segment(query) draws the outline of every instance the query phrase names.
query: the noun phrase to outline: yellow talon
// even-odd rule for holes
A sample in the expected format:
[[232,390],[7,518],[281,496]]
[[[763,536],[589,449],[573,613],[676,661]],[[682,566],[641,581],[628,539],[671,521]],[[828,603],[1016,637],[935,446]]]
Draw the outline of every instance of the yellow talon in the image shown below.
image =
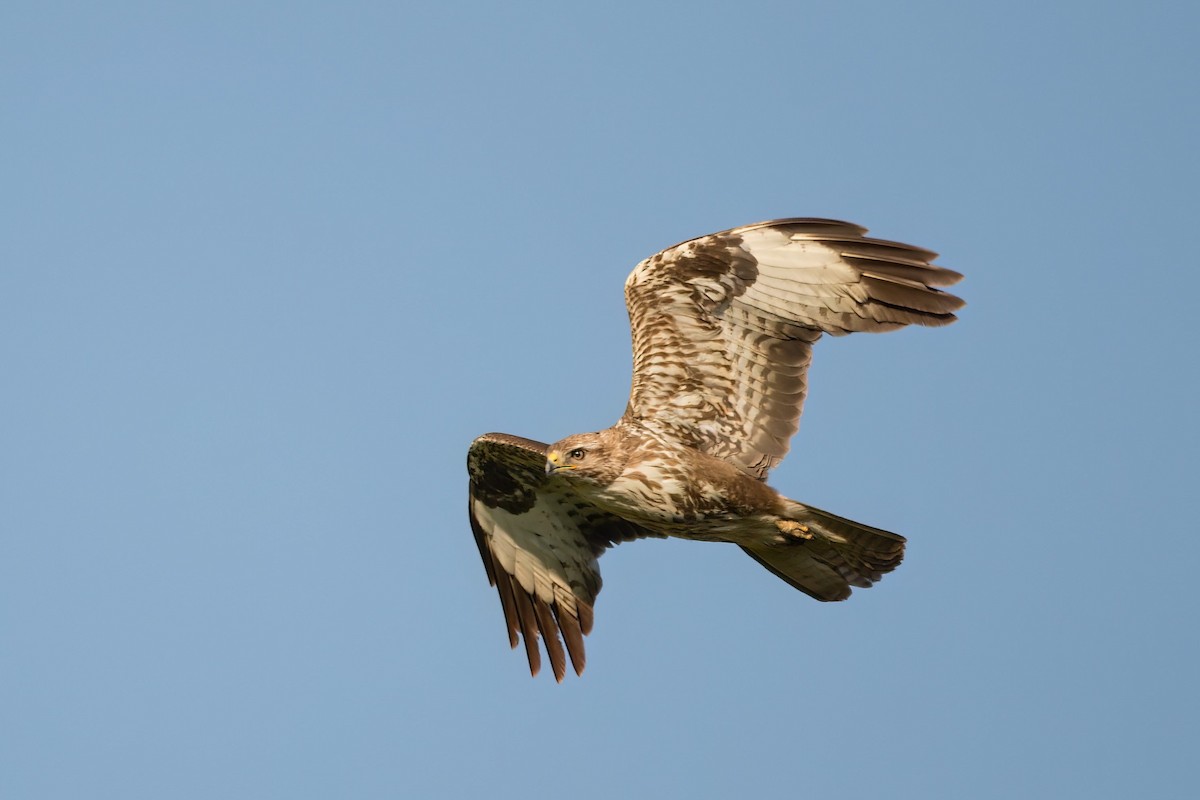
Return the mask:
[[811,540],[813,535],[808,526],[798,522],[790,520],[778,520],[776,523],[778,530],[785,535],[805,540]]

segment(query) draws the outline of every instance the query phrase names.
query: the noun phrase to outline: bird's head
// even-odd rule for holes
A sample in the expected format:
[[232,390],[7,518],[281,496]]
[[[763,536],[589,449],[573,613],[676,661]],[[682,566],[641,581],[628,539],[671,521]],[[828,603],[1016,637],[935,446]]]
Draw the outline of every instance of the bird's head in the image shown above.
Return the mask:
[[595,433],[576,434],[565,438],[549,446],[546,459],[546,473],[551,476],[563,476],[572,480],[580,479],[604,485],[615,479],[623,469],[624,463],[618,435],[612,429]]

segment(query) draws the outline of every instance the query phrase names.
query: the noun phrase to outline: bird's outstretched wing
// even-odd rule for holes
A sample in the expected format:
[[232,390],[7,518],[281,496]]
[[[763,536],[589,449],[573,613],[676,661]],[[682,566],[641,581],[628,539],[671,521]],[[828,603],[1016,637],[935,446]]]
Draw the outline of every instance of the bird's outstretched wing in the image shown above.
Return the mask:
[[783,458],[798,427],[813,344],[823,332],[837,335],[859,331],[885,331],[911,324],[933,326],[949,324],[964,301],[936,288],[958,282],[960,273],[930,264],[937,254],[905,244],[865,238],[866,229],[850,223],[821,219],[784,219],[741,227],[680,243],[641,262],[630,275],[624,288],[632,327],[634,370],[631,395],[624,419],[639,422],[689,446],[724,459],[761,479]]
[[507,624],[510,645],[515,648],[521,635],[532,674],[539,673],[541,661],[537,638],[542,638],[557,681],[563,681],[568,655],[577,674],[581,674],[585,665],[584,637],[593,627],[593,603],[602,586],[597,559],[606,548],[618,542],[653,534],[587,504],[561,481],[547,482],[545,472],[546,444],[506,434],[488,433],[474,440],[468,454],[470,521],[490,583],[497,588]]

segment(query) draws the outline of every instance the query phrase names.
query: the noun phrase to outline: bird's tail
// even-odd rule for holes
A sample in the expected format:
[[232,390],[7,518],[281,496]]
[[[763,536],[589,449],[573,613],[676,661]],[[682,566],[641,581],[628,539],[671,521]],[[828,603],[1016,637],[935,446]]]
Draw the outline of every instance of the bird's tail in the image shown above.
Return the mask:
[[779,523],[781,536],[763,544],[743,545],[743,550],[773,573],[796,588],[821,601],[837,601],[849,597],[852,586],[867,588],[901,563],[906,540],[902,536],[855,522],[806,505],[790,503],[787,520]]

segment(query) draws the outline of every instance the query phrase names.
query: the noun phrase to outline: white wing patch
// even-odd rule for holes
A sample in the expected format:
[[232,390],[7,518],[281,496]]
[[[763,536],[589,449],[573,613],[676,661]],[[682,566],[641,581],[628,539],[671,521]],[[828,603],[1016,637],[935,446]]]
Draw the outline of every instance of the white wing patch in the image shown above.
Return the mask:
[[578,604],[583,597],[593,601],[600,588],[599,566],[579,528],[563,525],[563,517],[558,508],[544,497],[539,497],[532,509],[520,514],[512,514],[500,508],[490,508],[480,500],[471,500],[474,513],[487,538],[487,542],[498,567],[513,576],[524,591],[572,615],[578,615]]

